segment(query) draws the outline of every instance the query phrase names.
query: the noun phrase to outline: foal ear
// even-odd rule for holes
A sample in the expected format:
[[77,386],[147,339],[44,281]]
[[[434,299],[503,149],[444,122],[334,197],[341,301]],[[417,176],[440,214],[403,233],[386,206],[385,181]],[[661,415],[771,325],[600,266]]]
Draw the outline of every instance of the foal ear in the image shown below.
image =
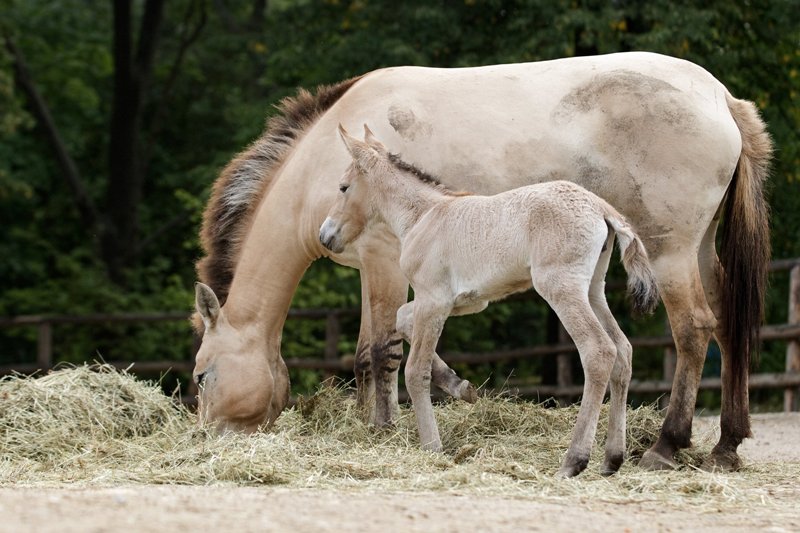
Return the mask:
[[373,148],[364,142],[350,136],[341,124],[339,124],[339,134],[347,149],[354,161],[362,170],[366,170],[372,167],[377,161],[377,153]]
[[213,290],[208,286],[199,282],[195,284],[196,294],[196,299],[195,303],[196,309],[200,315],[206,329],[207,330],[213,329],[216,325],[220,314],[220,304]]
[[371,147],[376,150],[380,153],[385,153],[386,149],[384,145],[376,138],[371,130],[365,122],[364,127],[364,139],[367,144]]

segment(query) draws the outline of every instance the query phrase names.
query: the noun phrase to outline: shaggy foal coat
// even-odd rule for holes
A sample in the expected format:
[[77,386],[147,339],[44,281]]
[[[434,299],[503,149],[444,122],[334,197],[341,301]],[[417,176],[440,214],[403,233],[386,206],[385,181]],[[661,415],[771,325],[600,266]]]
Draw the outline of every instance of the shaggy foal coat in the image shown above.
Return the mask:
[[519,188],[489,197],[452,192],[438,185],[435,180],[388,153],[366,127],[365,143],[351,137],[340,127],[340,133],[354,161],[339,184],[341,193],[320,230],[320,242],[335,253],[358,237],[366,226],[382,223],[388,225],[401,243],[400,266],[414,290],[415,299],[398,310],[397,329],[412,346],[405,370],[406,384],[413,403],[423,448],[439,452],[442,447],[431,404],[430,386],[435,347],[447,317],[478,312],[494,301],[532,286],[551,305],[578,348],[585,375],[583,399],[572,441],[558,475],[569,477],[580,473],[587,465],[606,388],[611,385],[610,421],[603,472],[609,474],[617,471],[624,458],[626,397],[631,374],[631,346],[609,311],[604,294],[604,279],[616,233],[636,309],[649,312],[657,304],[657,290],[644,246],[623,216],[602,199],[572,182],[556,181]]

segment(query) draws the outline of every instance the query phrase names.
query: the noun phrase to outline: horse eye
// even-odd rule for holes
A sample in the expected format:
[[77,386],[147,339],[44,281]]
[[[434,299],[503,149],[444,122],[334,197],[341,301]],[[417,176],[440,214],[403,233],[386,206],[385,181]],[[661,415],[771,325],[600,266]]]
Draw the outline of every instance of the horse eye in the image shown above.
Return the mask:
[[339,188],[340,192],[344,193],[348,190],[349,186],[350,185],[342,184]]

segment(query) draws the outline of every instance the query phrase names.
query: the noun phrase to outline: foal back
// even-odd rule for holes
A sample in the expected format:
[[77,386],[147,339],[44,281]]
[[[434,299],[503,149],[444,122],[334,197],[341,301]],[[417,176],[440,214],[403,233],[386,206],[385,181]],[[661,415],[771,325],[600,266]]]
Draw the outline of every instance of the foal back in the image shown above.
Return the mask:
[[409,233],[401,257],[401,265],[414,286],[445,285],[453,296],[468,293],[487,301],[500,299],[512,293],[530,288],[532,271],[550,270],[566,272],[585,280],[587,291],[600,255],[610,232],[605,221],[604,202],[581,187],[567,181],[555,181],[519,188],[492,196],[470,196],[449,198],[426,214]]

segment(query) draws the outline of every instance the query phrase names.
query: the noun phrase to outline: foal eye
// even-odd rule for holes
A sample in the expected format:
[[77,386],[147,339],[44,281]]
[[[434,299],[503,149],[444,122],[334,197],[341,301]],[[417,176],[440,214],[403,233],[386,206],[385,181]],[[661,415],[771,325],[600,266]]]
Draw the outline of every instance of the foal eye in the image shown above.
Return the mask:
[[340,192],[344,193],[348,190],[349,186],[350,185],[343,184],[339,186],[339,188]]

